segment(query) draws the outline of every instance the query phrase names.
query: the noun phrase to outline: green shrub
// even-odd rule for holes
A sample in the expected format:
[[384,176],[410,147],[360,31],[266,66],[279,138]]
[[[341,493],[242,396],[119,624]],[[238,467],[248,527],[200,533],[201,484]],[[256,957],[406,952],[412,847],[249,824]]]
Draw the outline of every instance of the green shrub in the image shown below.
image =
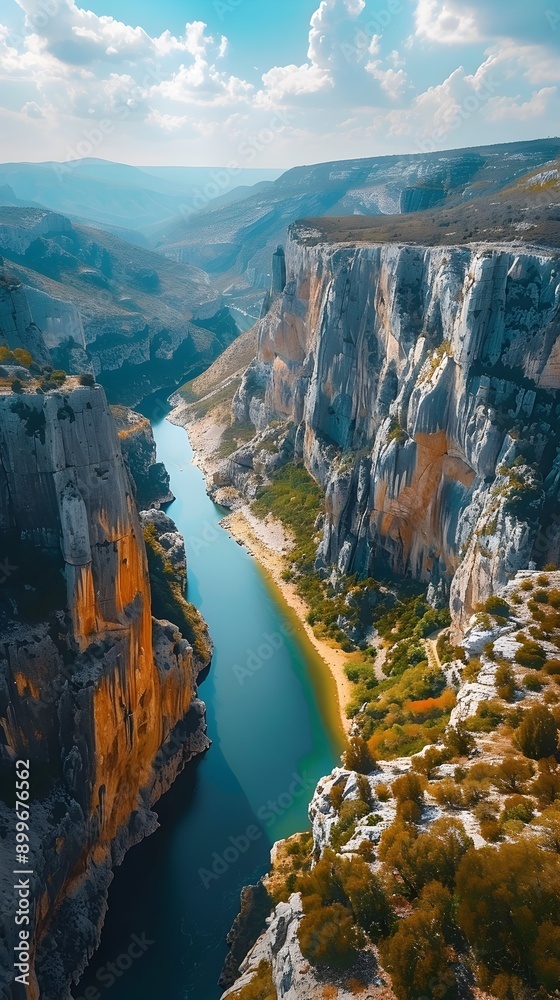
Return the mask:
[[558,729],[554,715],[545,707],[541,705],[535,705],[524,714],[524,718],[516,734],[516,741],[525,757],[535,760],[552,757],[558,752]]
[[503,598],[496,596],[492,596],[487,599],[482,609],[494,617],[509,618],[511,611],[511,609],[507,601]]
[[356,829],[357,821],[367,815],[371,810],[370,806],[360,799],[355,800],[345,800],[340,807],[338,820],[331,830],[330,841],[333,848],[338,851],[351,839]]
[[538,670],[542,669],[547,659],[546,652],[540,644],[531,640],[526,639],[516,652],[515,657],[515,661],[524,667]]
[[532,672],[525,675],[523,679],[523,686],[528,690],[532,692],[540,692],[545,685],[545,682],[540,674],[536,672]]
[[501,818],[502,823],[512,820],[518,820],[525,824],[529,823],[532,819],[534,815],[534,807],[531,800],[521,795],[514,795],[509,797],[505,800]]
[[503,664],[498,667],[496,673],[495,682],[498,695],[503,699],[510,702],[514,700],[515,694],[515,677],[511,668],[507,664]]

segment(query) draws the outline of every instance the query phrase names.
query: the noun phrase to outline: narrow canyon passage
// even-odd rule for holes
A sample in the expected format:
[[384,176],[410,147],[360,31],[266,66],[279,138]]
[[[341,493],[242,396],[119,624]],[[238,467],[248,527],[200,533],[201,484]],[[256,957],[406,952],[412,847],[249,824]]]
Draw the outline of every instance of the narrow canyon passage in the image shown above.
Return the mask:
[[[191,462],[192,453],[186,432],[163,418],[153,421],[159,459],[167,465],[176,501],[168,511],[185,537],[189,576],[188,598],[198,607],[208,623],[215,646],[213,665],[199,692],[208,709],[208,733],[214,744],[203,759],[191,765],[156,807],[162,828],[127,855],[112,884],[101,948],[73,996],[89,998],[110,989],[113,1000],[151,1000],[155,995],[171,1000],[217,1000],[222,992],[216,984],[226,952],[225,937],[238,910],[241,887],[257,880],[268,868],[270,846],[274,841],[308,827],[307,807],[317,781],[337,763],[342,746],[334,683],[301,629],[252,559],[218,524],[224,513],[208,499],[202,474]],[[145,951],[129,965],[126,955],[133,935],[144,939]]]

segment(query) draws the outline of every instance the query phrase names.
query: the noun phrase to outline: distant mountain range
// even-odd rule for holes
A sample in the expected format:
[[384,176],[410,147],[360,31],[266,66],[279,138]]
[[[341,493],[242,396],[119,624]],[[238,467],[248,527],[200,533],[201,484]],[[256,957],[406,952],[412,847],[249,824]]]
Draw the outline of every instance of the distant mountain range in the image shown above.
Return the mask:
[[[333,162],[291,169],[268,186],[230,204],[212,204],[189,220],[177,218],[151,230],[152,247],[165,255],[186,263],[194,263],[208,271],[217,287],[227,291],[232,300],[254,311],[270,281],[270,260],[276,245],[284,242],[288,225],[299,219],[312,217],[389,216],[412,213],[417,236],[426,212],[453,208],[492,195],[512,186],[525,176],[560,157],[560,138],[433,153],[383,157]],[[402,240],[406,226],[399,229]]]
[[235,172],[219,168],[179,167],[136,167],[101,160],[86,159],[60,163],[0,163],[0,204],[40,206],[66,215],[75,220],[91,223],[110,229],[129,230],[136,234],[172,217],[189,217],[192,212],[241,186],[273,181],[280,175],[281,170],[241,169]]
[[173,384],[182,373],[206,367],[239,332],[205,272],[120,240],[119,236],[73,223],[64,215],[34,208],[4,207],[0,209],[0,276],[4,274],[9,287],[20,285],[35,324],[41,330],[55,366],[73,372],[94,369],[115,402],[136,402],[162,385]]

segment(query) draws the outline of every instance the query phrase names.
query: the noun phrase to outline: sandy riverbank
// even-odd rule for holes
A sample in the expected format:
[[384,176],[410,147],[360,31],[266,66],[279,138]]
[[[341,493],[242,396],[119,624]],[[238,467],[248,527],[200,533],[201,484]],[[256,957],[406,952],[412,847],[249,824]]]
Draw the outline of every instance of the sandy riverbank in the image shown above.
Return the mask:
[[285,568],[285,555],[291,547],[290,539],[280,523],[271,518],[261,521],[254,516],[246,506],[225,517],[222,523],[237,541],[242,543],[260,564],[281,592],[286,602],[299,618],[311,643],[330,671],[336,684],[340,717],[344,732],[349,733],[351,722],[346,716],[346,708],[353,696],[353,686],[346,676],[344,666],[351,657],[340,649],[317,637],[306,619],[309,609],[305,602],[299,597],[293,584],[282,579],[282,573]]

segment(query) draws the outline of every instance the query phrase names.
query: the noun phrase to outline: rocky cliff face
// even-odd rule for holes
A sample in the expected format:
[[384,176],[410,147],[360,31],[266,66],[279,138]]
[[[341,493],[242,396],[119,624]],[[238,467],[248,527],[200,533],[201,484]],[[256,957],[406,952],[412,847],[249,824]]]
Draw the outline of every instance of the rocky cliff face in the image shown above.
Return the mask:
[[374,574],[382,569],[424,580],[443,595],[452,588],[452,607],[460,618],[534,558],[539,564],[559,558],[560,532],[554,514],[560,480],[557,446],[560,411],[560,273],[558,252],[526,247],[475,245],[453,247],[324,243],[320,233],[302,223],[292,228],[287,250],[287,286],[260,323],[258,356],[246,373],[233,405],[236,421],[254,424],[258,436],[223,465],[217,478],[251,493],[271,470],[291,457],[301,460],[326,491],[325,524],[317,564],[344,573]]
[[[81,387],[70,383],[68,391],[0,395],[0,532],[9,563],[0,593],[0,751],[5,765],[29,757],[32,777],[31,818],[33,967],[26,996],[57,1000],[68,997],[70,977],[76,977],[97,945],[113,865],[119,863],[126,849],[156,827],[150,808],[189,758],[207,748],[203,707],[196,697],[196,675],[204,666],[173,624],[153,620],[146,552],[134,495],[103,389]],[[0,946],[2,982],[9,998],[15,928],[13,878],[2,870],[5,927]],[[14,812],[9,793],[0,805],[3,838],[12,853],[15,842]]]
[[170,477],[163,463],[157,462],[157,453],[155,440],[149,420],[140,414],[126,407],[120,406],[111,406],[111,413],[116,423],[122,451],[127,462],[136,487],[138,504],[141,510],[171,502],[174,498],[170,490]]

